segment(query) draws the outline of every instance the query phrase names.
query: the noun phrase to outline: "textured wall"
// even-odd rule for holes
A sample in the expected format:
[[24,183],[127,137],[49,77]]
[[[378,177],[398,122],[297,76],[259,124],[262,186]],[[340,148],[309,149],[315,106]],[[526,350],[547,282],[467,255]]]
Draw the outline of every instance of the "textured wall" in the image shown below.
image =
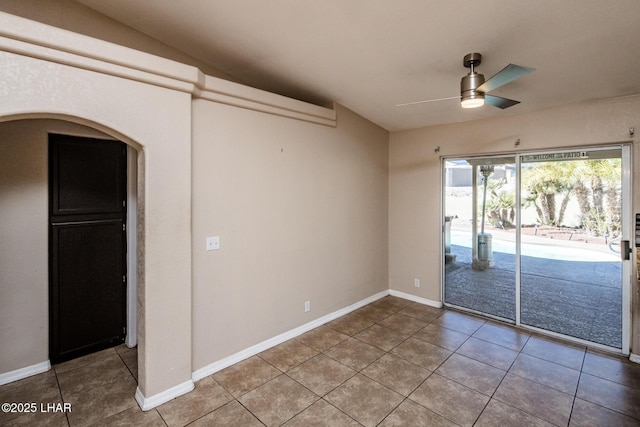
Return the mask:
[[[338,108],[338,125],[334,128],[278,117],[204,101],[195,101],[194,106],[193,164],[193,260],[194,370],[387,289],[388,285],[387,267],[388,133],[344,108]],[[214,235],[221,236],[221,250],[205,252],[205,237]],[[311,301],[311,312],[304,313],[304,301]]]

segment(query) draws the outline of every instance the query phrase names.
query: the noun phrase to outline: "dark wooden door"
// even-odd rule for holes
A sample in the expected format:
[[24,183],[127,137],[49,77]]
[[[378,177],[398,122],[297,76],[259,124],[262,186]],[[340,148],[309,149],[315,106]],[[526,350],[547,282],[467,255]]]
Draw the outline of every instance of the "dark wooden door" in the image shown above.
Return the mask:
[[126,148],[123,142],[50,134],[49,139],[49,187],[50,303],[50,358],[52,363],[57,363],[122,343],[126,334]]

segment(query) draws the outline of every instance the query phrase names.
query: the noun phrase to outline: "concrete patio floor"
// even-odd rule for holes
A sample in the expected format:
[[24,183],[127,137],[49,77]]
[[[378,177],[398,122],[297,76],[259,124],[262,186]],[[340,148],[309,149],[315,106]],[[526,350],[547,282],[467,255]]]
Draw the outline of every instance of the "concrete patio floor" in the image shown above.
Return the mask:
[[[523,252],[534,256],[521,256],[521,324],[532,326],[616,348],[622,348],[622,310],[621,265],[612,254],[580,253],[581,248],[551,246],[549,241],[549,246],[537,245],[525,250],[523,244]],[[470,233],[465,233],[452,240],[451,251],[456,257],[454,263],[446,264],[445,277],[445,303],[467,308],[509,320],[515,321],[515,274],[516,256],[503,241],[494,245],[492,267],[483,271],[472,270],[470,244],[460,244],[462,239],[470,240]]]

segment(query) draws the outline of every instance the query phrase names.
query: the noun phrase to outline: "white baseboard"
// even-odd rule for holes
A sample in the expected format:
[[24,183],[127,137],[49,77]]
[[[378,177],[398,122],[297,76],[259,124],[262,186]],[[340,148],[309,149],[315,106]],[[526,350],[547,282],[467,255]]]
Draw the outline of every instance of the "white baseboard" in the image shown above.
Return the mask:
[[144,396],[139,388],[136,388],[135,398],[140,407],[143,411],[147,411],[193,390],[195,386],[193,381],[189,380],[155,395],[148,397]]
[[638,363],[640,364],[640,355],[635,354],[631,353],[629,357],[629,359],[631,362]]
[[349,306],[334,312],[262,342],[225,358],[205,366],[193,372],[192,377],[193,381],[197,381],[230,366],[293,338],[340,317],[379,299],[389,295],[389,291],[382,291]]
[[442,308],[443,305],[441,301],[436,301],[420,297],[414,295],[399,291],[394,290],[390,290],[389,293],[390,295],[401,298],[416,302],[422,304],[438,308]]
[[51,365],[49,359],[48,361],[43,362],[5,373],[0,374],[0,385],[6,384],[26,378],[30,376],[45,372],[51,369]]

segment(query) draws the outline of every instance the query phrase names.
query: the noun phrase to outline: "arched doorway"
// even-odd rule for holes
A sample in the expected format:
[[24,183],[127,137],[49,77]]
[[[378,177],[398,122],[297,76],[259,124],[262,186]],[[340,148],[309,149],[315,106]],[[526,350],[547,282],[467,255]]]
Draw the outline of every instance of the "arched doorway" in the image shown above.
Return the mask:
[[[13,359],[24,367],[18,375],[27,376],[49,369],[48,340],[49,326],[48,288],[49,278],[47,264],[48,233],[42,225],[42,220],[47,213],[48,157],[47,143],[48,135],[52,133],[115,139],[113,133],[64,117],[44,114],[39,116],[21,117],[8,117],[0,123],[0,192],[3,202],[0,207],[0,214],[2,218],[0,250],[3,275],[2,300],[3,323],[7,334],[2,337],[3,341],[15,336],[20,338],[11,340],[11,346],[2,345],[10,351],[1,357],[9,362]],[[127,216],[130,226],[127,236],[127,274],[131,279],[128,284],[127,304],[128,328],[127,343],[131,348],[137,345],[137,329],[136,298],[138,254],[144,254],[144,249],[138,243],[138,223],[143,224],[142,213],[138,211],[138,186],[144,183],[138,179],[138,147],[129,140],[128,149],[130,161],[127,168],[128,208]]]

